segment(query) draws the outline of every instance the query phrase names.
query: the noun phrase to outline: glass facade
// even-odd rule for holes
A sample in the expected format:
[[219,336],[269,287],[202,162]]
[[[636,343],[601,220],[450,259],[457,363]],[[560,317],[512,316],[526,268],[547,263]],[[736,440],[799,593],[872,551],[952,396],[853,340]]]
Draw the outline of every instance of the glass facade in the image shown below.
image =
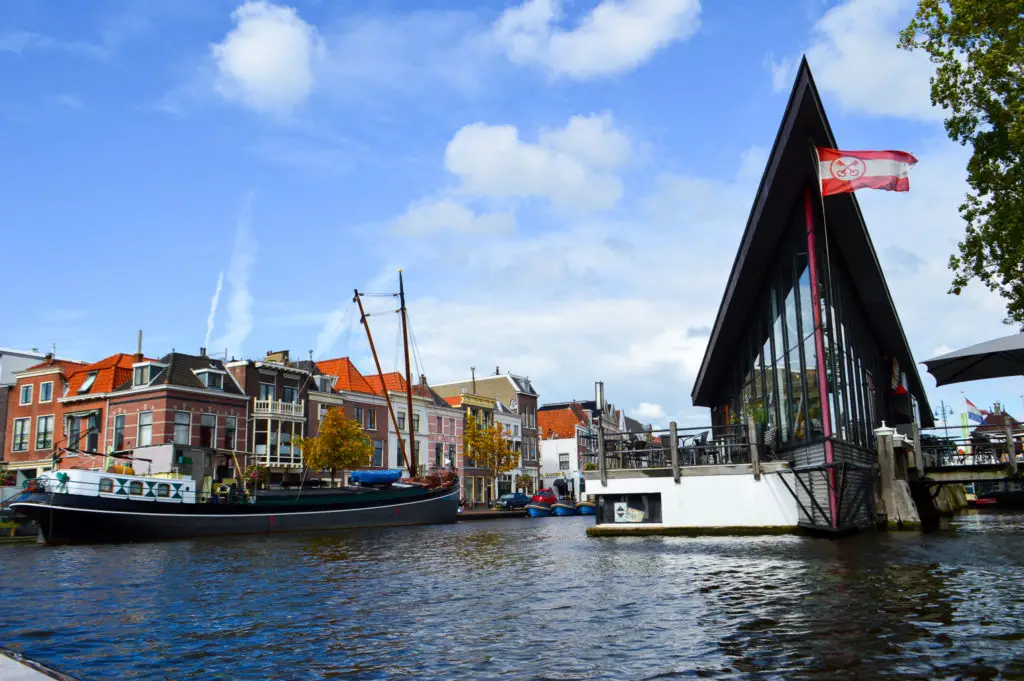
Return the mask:
[[[826,259],[825,238],[820,229],[816,235],[817,300],[812,287],[802,199],[792,214],[765,279],[749,326],[737,346],[737,363],[728,393],[733,397],[712,410],[713,425],[763,425],[765,442],[778,451],[822,441],[829,430],[836,439],[865,448],[874,448],[873,429],[880,425],[878,380],[882,372],[882,352],[867,323],[869,315],[855,291],[850,273],[835,252]],[[815,331],[820,320],[822,334],[820,347]],[[819,374],[819,364],[824,364],[824,377]]]

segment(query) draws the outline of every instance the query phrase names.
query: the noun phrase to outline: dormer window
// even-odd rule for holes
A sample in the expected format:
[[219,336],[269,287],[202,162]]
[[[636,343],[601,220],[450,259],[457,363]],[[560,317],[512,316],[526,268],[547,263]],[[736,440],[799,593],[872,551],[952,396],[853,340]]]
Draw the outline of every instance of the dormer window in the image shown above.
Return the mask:
[[203,383],[204,386],[209,389],[222,390],[224,389],[225,372],[215,369],[201,369],[195,371],[196,374]]
[[88,374],[86,378],[78,390],[78,394],[87,393],[92,386],[98,374],[98,371],[93,371]]
[[322,392],[331,392],[334,380],[332,376],[318,376],[317,378],[319,386],[319,390]]
[[162,371],[166,365],[149,362],[133,365],[133,387],[141,387],[148,386]]

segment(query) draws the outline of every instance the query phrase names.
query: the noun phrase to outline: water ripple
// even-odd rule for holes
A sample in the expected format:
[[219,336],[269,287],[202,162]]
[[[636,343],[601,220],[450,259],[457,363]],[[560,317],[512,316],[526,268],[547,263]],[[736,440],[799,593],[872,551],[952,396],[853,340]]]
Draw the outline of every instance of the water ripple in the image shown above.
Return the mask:
[[1024,515],[983,513],[959,517],[951,530],[936,534],[864,535],[836,542],[789,537],[588,539],[583,534],[588,518],[503,521],[302,536],[266,537],[140,545],[81,547],[0,547],[7,608],[0,608],[0,638],[4,644],[85,679],[527,679],[533,681],[704,679],[985,679],[1024,677],[1024,597],[1018,585],[1024,551]]

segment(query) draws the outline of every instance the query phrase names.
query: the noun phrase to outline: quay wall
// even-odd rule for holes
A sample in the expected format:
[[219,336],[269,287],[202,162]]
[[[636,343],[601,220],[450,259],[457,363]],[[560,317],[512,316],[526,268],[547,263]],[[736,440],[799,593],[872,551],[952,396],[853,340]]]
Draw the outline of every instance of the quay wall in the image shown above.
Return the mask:
[[641,534],[704,534],[713,535],[774,533],[798,530],[799,512],[797,502],[778,475],[768,471],[755,480],[751,465],[710,466],[703,472],[699,467],[686,469],[677,484],[671,476],[659,477],[647,476],[609,477],[607,487],[602,487],[599,480],[586,480],[589,494],[601,496],[660,494],[661,523],[617,522],[607,514],[604,522],[587,529],[590,535]]

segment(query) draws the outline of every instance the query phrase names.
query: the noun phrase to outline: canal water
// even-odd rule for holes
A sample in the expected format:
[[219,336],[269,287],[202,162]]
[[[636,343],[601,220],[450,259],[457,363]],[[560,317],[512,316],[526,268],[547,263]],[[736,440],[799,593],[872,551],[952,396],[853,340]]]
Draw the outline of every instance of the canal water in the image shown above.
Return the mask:
[[868,534],[839,541],[786,537],[742,538],[586,538],[587,517],[467,522],[446,526],[344,532],[327,537],[286,536],[94,547],[0,546],[3,597],[0,611],[0,643],[84,679],[657,679],[690,678],[939,679],[1024,678],[1024,514],[973,513],[954,519],[949,529],[933,534]]

